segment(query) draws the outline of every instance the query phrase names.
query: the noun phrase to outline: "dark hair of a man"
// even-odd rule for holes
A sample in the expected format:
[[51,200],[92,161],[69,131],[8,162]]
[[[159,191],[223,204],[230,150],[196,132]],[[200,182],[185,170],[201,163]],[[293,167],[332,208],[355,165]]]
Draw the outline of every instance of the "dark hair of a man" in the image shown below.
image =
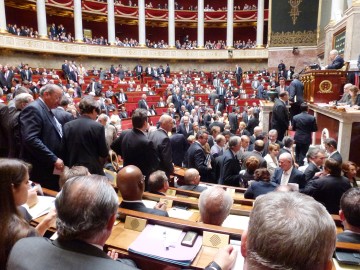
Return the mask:
[[204,131],[200,130],[196,135],[196,139],[203,138],[204,134],[210,134],[206,131]]
[[337,141],[335,139],[331,138],[326,138],[324,143],[326,144],[324,145],[333,146],[336,150],[337,148]]
[[141,129],[148,120],[147,111],[145,109],[137,108],[132,115],[132,122],[133,128],[136,128]]
[[307,103],[303,102],[300,106],[300,111],[303,112],[308,110],[308,106]]
[[99,115],[100,111],[100,110],[98,102],[95,99],[95,98],[89,96],[85,96],[87,97],[82,98],[79,104],[80,113],[83,114],[88,114],[92,113],[94,109],[96,110]]
[[258,168],[260,169],[256,169],[254,173],[255,180],[259,181],[260,179],[260,181],[269,182],[270,178],[270,174],[269,171],[265,168]]
[[60,104],[60,106],[64,107],[70,104],[70,100],[65,96],[64,95],[61,99]]
[[253,174],[255,170],[259,167],[260,162],[259,162],[258,158],[257,158],[254,156],[250,156],[246,161],[246,167],[248,172],[252,174]]
[[340,202],[340,208],[343,212],[346,220],[350,225],[360,228],[360,188],[356,187],[358,188],[352,188],[346,191],[342,196]]
[[341,176],[341,164],[334,159],[330,158],[325,161],[325,163],[324,168],[331,174],[329,175],[336,176]]
[[288,93],[287,91],[284,91],[280,93],[279,96],[279,97],[283,97],[289,94]]
[[290,148],[294,143],[293,137],[292,139],[290,136],[285,136],[283,139],[284,148],[285,147]]

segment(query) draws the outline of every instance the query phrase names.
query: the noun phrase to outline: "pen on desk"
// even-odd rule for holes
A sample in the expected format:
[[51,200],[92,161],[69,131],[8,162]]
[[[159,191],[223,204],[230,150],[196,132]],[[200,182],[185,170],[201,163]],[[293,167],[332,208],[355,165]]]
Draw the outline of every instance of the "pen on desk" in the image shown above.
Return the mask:
[[165,250],[169,250],[169,244],[167,240],[167,234],[165,230],[163,233],[164,242],[164,246]]

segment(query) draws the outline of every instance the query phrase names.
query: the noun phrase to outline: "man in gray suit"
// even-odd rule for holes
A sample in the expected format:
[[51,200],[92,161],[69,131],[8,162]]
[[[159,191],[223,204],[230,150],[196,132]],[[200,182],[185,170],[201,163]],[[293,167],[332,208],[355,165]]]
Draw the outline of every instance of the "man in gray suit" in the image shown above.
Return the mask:
[[57,214],[57,227],[58,239],[53,242],[47,238],[33,237],[24,238],[17,242],[10,254],[7,267],[10,269],[51,269],[55,270],[72,269],[107,269],[111,270],[116,269],[127,269],[125,270],[137,269],[134,263],[129,260],[113,260],[102,250],[104,245],[111,233],[116,218],[118,207],[118,198],[116,193],[113,188],[109,183],[106,177],[97,175],[89,175],[72,178],[65,183],[61,192],[56,198],[55,203]]
[[300,113],[300,104],[304,102],[303,96],[304,94],[304,85],[299,79],[299,73],[298,75],[297,73],[293,75],[293,80],[290,85],[289,90],[290,94],[289,98],[289,102],[291,106],[290,113],[291,111],[291,118],[296,115]]

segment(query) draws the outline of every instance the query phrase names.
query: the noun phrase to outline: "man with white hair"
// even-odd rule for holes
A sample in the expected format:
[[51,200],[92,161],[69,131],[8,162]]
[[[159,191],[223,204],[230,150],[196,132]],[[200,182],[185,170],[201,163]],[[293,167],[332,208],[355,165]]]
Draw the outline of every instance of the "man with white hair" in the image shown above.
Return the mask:
[[337,101],[339,102],[337,103],[346,103],[346,104],[351,100],[351,96],[350,95],[349,90],[353,85],[350,83],[348,83],[344,85],[344,92],[341,99]]
[[173,126],[173,121],[172,117],[166,114],[164,114],[159,118],[160,126],[158,129],[154,131],[149,133],[149,140],[153,142],[154,145],[160,159],[159,169],[165,172],[168,176],[174,171],[174,167],[172,161],[172,149],[170,141],[168,134],[172,130]]
[[276,168],[273,175],[271,179],[272,182],[274,182],[279,185],[296,184],[298,185],[300,190],[304,188],[306,183],[305,180],[305,175],[293,166],[293,160],[291,154],[287,153],[284,153],[279,156],[279,167],[281,168]]
[[221,226],[224,220],[226,219],[230,212],[231,208],[233,204],[233,200],[230,194],[220,187],[216,186],[209,188],[202,192],[199,198],[199,209],[202,223]]
[[332,257],[335,249],[336,237],[336,229],[334,221],[323,205],[317,202],[311,197],[295,192],[272,192],[258,198],[250,215],[250,219],[247,231],[242,234],[241,245],[241,252],[245,259],[244,269],[260,270],[281,269],[324,270],[328,270],[332,269]]
[[110,124],[109,121],[109,117],[105,114],[100,114],[98,117],[97,121],[102,125],[104,126],[105,132],[105,136],[106,144],[109,151],[110,147],[110,146],[112,143],[117,137],[117,132],[115,126]]
[[19,158],[21,147],[21,138],[19,122],[19,116],[22,110],[30,103],[34,101],[33,97],[31,94],[25,93],[20,93],[22,94],[18,94],[15,98],[15,108],[9,109],[9,114],[7,120],[9,124],[9,135],[8,140],[9,152],[8,157],[11,158]]
[[344,59],[340,56],[338,51],[336,50],[331,50],[329,54],[329,58],[332,62],[332,63],[326,66],[325,65],[325,69],[341,69],[343,67],[344,63]]

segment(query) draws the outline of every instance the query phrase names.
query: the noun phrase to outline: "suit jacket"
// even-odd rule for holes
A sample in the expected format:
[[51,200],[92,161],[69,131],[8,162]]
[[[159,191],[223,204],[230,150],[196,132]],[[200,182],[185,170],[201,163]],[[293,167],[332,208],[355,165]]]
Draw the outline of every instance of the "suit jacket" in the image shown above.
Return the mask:
[[[288,183],[295,183],[299,185],[299,190],[302,190],[305,186],[305,175],[300,171],[294,167],[293,167],[292,171],[290,175]],[[280,168],[276,168],[278,169],[275,169],[274,175],[272,176],[271,181],[279,185],[281,184],[281,180],[283,172],[284,171]]]
[[207,187],[195,185],[181,185],[183,186],[178,186],[177,188],[185,190],[195,191],[196,192],[200,192],[200,193],[205,190],[207,189]]
[[189,123],[189,132],[187,132],[185,126],[183,122],[182,124],[180,124],[178,128],[177,133],[182,134],[183,134],[185,138],[186,138],[193,134],[193,128],[191,123]]
[[215,105],[214,106],[214,112],[217,113],[215,112],[220,111],[222,114],[224,109],[224,108],[223,104],[219,103]]
[[[36,269],[46,269],[61,270],[65,269],[72,270],[84,269],[91,270],[103,269],[107,270],[120,269],[129,270],[138,268],[133,267],[122,262],[111,259],[104,251],[92,245],[82,241],[76,240],[64,241],[66,240],[58,240],[52,241],[49,239],[41,237],[28,237],[20,240],[15,244],[10,254],[7,267],[9,269],[21,269],[25,270]],[[35,259],[23,259],[19,260],[19,258],[37,258]]]
[[330,214],[339,214],[341,196],[349,189],[351,188],[351,186],[348,179],[342,176],[336,176],[328,175],[315,180],[310,181],[306,186],[302,193],[312,196],[316,200],[324,205]]
[[[8,157],[11,158],[19,158],[20,154],[21,144],[21,138],[19,122],[19,117],[21,110],[17,110],[16,108],[9,108],[9,114],[7,120],[7,121],[9,125],[8,135],[8,144],[6,143],[2,143],[2,145],[7,146],[9,146],[9,152]],[[1,139],[0,140],[1,142],[5,141]]]
[[330,154],[328,158],[331,158],[335,160],[339,163],[342,164],[342,158],[341,154],[337,151],[334,153],[331,154],[331,156]]
[[299,80],[298,79],[294,79],[291,83],[289,87],[290,96],[289,97],[289,101],[295,102],[294,101],[295,95],[296,97],[296,102],[300,104],[304,101],[303,96],[304,91],[304,87],[303,83]]
[[0,103],[0,151],[0,157],[6,157],[8,156],[9,144],[8,145],[9,137],[9,107],[2,103]]
[[239,173],[241,169],[239,161],[230,149],[227,149],[223,155],[223,157],[222,166],[220,170],[220,180],[219,184],[231,186],[239,186],[239,185],[241,178]]
[[202,180],[208,180],[211,169],[207,167],[207,164],[205,164],[206,160],[206,155],[204,150],[200,144],[200,143],[196,141],[196,142],[192,143],[189,148],[186,155],[187,160],[185,162],[186,168],[194,168],[198,170],[201,176]]
[[272,129],[287,130],[289,125],[289,113],[287,108],[283,101],[282,101],[279,99],[275,99],[275,101],[272,113],[271,123],[271,127]]
[[111,144],[111,149],[115,151],[119,155],[123,158],[124,166],[131,165],[135,165],[142,171],[143,175],[148,176],[153,172],[159,167],[159,160],[157,152],[154,145],[142,131],[138,129],[129,129],[122,132],[120,136]]
[[147,110],[149,109],[148,103],[145,101],[143,100],[145,99],[140,99],[138,102],[138,108],[141,108]]
[[43,186],[50,189],[57,190],[59,189],[58,182],[58,176],[53,174],[54,164],[58,158],[60,152],[61,138],[62,134],[57,125],[53,115],[44,102],[38,99],[25,107],[20,114],[21,146],[21,152],[20,157],[27,162],[32,164],[32,169],[30,173],[30,177],[34,182],[38,182]]
[[246,129],[252,136],[254,132],[254,128],[259,125],[260,122],[258,118],[254,117],[252,117],[248,122],[246,128]]
[[[280,90],[281,92],[280,87],[281,86],[278,86],[277,85],[276,90],[280,95]],[[284,89],[285,91],[289,92],[289,86],[285,86]]]
[[353,243],[360,244],[360,234],[352,232],[353,231],[345,231],[341,233],[338,233],[337,236],[337,240],[338,242],[342,242]]
[[103,166],[104,165],[99,158],[106,158],[108,154],[108,149],[106,143],[104,126],[86,116],[81,116],[81,117],[69,122],[64,125],[64,135],[62,139],[62,153],[64,164],[70,167],[75,165],[79,165],[87,167],[90,173],[93,174],[104,175]]
[[159,165],[159,169],[163,171],[168,175],[170,175],[174,170],[174,168],[172,160],[172,149],[169,137],[165,130],[161,129],[159,129],[149,133],[149,140],[153,142],[154,146],[157,151],[160,161]]
[[232,112],[231,114],[230,112],[228,119],[229,117],[229,120],[230,130],[235,133],[236,131],[239,127],[238,122],[238,118],[236,113]]
[[[119,207],[127,209],[141,212],[146,213],[162,216],[168,217],[168,213],[165,211],[160,210],[156,209],[147,208],[142,202],[128,202],[122,201]],[[121,213],[121,210],[120,211]]]
[[220,127],[220,132],[223,132],[224,130],[225,124],[221,122],[217,121],[215,121],[209,125],[209,132],[213,126],[217,126]]
[[318,128],[317,129],[317,124],[316,120],[314,116],[310,115],[306,112],[303,112],[299,114],[294,116],[293,119],[292,123],[293,131],[296,131],[295,134],[294,138],[296,143],[307,144],[311,145],[311,136],[312,132],[316,132]]
[[174,164],[178,166],[182,166],[183,160],[184,162],[184,157],[186,152],[189,147],[189,145],[184,135],[175,133],[170,137],[170,142],[172,150],[172,159]]
[[94,86],[96,96],[99,96],[101,92],[102,88],[102,86],[103,85],[99,84],[99,82],[91,82],[87,87],[85,93],[88,93],[92,91],[93,84]]
[[333,64],[328,65],[327,68],[328,69],[341,69],[343,67],[344,63],[344,59],[340,56],[338,56],[340,55],[336,56],[332,63]]
[[27,70],[27,74],[26,75],[26,71],[25,69],[20,72],[20,73],[22,81],[25,81],[26,80],[30,82],[32,81],[32,72],[29,70]]
[[12,80],[14,76],[14,72],[10,70],[8,70],[8,74],[7,78],[5,77],[6,73],[4,73],[4,78],[6,82],[6,87],[10,90],[12,86]]
[[126,112],[121,111],[119,112],[119,116],[122,120],[123,119],[129,118],[129,116],[127,112],[125,111]]
[[55,116],[62,126],[63,127],[68,122],[75,119],[71,113],[65,111],[62,107],[58,107],[58,108],[52,110]]
[[[313,162],[309,162],[309,165],[307,167],[304,172],[305,178],[305,179],[307,182],[313,179],[315,174],[318,172],[320,172],[320,170]],[[316,178],[318,178],[317,176]]]
[[266,194],[275,190],[278,185],[277,184],[273,182],[257,181],[251,184],[246,191],[245,190],[244,197],[247,199],[256,199],[258,196]]

